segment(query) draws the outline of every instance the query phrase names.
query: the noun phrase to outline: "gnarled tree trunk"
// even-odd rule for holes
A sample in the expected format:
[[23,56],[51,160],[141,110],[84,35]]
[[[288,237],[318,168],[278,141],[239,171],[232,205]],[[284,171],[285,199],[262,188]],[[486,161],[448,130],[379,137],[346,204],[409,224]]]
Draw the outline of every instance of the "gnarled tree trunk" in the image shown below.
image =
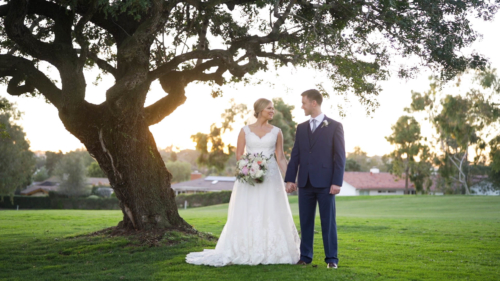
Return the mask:
[[118,227],[128,229],[144,230],[170,228],[192,228],[179,216],[175,199],[175,194],[170,185],[172,176],[167,170],[157,148],[156,144],[147,124],[141,114],[128,114],[117,119],[106,106],[95,106],[95,108],[85,108],[66,116],[63,112],[59,114],[67,129],[82,141],[91,155],[93,155],[107,175],[119,201],[124,216]]

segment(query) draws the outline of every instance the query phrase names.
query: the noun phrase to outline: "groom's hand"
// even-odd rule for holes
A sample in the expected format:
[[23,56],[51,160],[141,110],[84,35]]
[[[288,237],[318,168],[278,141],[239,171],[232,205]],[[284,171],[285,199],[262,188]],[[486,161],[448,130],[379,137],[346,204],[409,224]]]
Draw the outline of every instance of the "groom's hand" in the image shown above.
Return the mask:
[[287,193],[289,193],[293,192],[295,188],[295,184],[291,182],[287,182],[286,184],[286,188],[285,188]]
[[336,185],[331,185],[330,192],[330,194],[339,194],[341,189],[341,187]]

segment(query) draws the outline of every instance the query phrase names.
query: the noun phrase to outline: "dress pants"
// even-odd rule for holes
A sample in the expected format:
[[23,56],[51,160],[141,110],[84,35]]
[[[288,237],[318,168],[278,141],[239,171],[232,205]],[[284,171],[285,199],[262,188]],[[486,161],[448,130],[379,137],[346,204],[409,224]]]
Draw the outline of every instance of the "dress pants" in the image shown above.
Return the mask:
[[298,192],[299,202],[299,211],[301,231],[301,243],[300,247],[301,255],[300,259],[307,263],[311,263],[313,256],[314,228],[316,209],[316,205],[319,205],[320,218],[322,231],[323,242],[325,254],[325,262],[329,263],[333,262],[338,264],[338,259],[337,255],[338,251],[336,220],[335,195],[329,194],[330,187],[317,188],[312,186],[308,178],[307,183],[305,187],[299,188]]

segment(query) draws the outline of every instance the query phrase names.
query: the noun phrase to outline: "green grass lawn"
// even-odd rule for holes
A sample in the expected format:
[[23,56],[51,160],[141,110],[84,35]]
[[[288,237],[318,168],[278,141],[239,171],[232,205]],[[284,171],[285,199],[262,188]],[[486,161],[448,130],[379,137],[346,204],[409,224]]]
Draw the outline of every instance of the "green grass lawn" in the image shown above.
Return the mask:
[[[165,245],[158,247],[134,246],[126,238],[88,237],[79,235],[116,225],[121,219],[121,211],[84,211],[74,210],[0,211],[0,280],[227,280],[388,280],[500,280],[500,197],[460,196],[442,196],[438,197],[418,196],[394,196],[374,197],[337,197],[337,218],[339,238],[339,270],[327,270],[323,261],[324,257],[320,233],[315,236],[315,253],[313,266],[276,265],[258,266],[230,266],[219,268],[189,265],[184,262],[185,255],[190,252],[214,247],[216,243],[174,232],[164,237]],[[181,215],[198,230],[219,235],[225,222],[227,214],[227,204],[181,211]],[[296,224],[299,228],[297,197],[289,197]],[[321,231],[318,217],[315,230]]]

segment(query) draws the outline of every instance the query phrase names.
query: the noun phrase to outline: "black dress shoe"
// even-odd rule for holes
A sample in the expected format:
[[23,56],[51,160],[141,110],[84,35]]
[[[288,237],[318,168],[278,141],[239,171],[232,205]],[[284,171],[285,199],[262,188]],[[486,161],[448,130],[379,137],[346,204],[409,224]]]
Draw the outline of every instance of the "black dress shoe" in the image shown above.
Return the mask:
[[338,267],[339,266],[335,263],[327,263],[327,268],[330,268],[337,269]]
[[301,260],[300,260],[295,264],[298,265],[307,265],[310,263],[307,263]]

